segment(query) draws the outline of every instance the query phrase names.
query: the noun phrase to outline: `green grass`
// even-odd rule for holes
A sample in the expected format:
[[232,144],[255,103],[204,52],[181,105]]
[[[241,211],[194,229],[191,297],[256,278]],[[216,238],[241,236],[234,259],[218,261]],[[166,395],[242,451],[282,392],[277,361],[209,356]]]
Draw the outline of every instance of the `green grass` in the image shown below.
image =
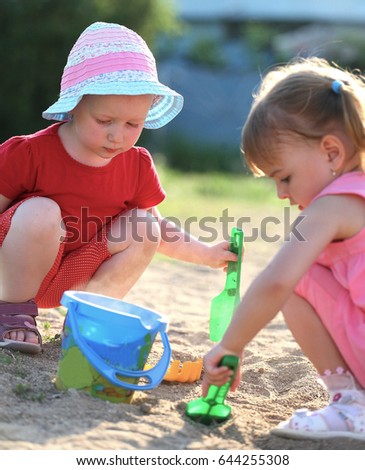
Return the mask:
[[206,216],[219,217],[226,208],[229,214],[235,217],[255,215],[259,211],[268,213],[276,213],[286,204],[277,198],[274,182],[266,178],[255,178],[251,175],[216,173],[183,173],[158,164],[157,169],[167,196],[164,202],[158,206],[162,214],[167,217],[176,217],[182,220],[193,216],[200,218]]

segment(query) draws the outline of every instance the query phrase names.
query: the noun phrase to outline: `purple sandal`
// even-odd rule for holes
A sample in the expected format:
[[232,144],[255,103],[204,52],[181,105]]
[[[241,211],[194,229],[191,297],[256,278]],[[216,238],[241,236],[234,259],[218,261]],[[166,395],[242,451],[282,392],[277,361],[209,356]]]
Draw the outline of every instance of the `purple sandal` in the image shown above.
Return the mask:
[[[0,302],[0,348],[5,348],[27,353],[34,354],[41,352],[42,348],[42,338],[36,326],[36,322],[35,318],[38,314],[38,308],[36,304],[33,300],[27,302],[15,303]],[[20,341],[16,341],[5,337],[5,334],[14,331],[20,331],[22,330],[34,332],[37,336],[39,341],[38,344]]]

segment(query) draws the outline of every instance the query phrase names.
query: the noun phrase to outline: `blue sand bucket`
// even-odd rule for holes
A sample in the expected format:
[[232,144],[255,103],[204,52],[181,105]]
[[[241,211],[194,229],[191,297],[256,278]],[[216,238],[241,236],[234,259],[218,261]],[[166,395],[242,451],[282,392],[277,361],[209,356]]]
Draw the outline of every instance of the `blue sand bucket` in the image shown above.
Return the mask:
[[[73,389],[82,389],[93,396],[115,402],[130,402],[134,391],[152,389],[159,385],[163,379],[170,364],[171,350],[167,335],[167,319],[158,313],[117,299],[97,294],[75,291],[66,291],[61,300],[62,305],[68,308],[62,335],[62,351],[56,379],[56,387],[61,390]],[[164,350],[157,364],[148,370],[143,370],[157,333],[160,333]],[[138,383],[143,377],[144,383]]]

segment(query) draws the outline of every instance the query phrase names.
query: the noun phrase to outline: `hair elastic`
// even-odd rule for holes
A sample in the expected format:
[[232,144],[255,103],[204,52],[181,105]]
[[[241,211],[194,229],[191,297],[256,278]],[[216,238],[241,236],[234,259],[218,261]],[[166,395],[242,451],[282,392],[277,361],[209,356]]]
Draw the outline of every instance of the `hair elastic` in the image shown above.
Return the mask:
[[333,92],[337,93],[335,94],[340,94],[340,91],[344,85],[344,83],[342,81],[338,80],[334,80],[332,83],[331,87]]

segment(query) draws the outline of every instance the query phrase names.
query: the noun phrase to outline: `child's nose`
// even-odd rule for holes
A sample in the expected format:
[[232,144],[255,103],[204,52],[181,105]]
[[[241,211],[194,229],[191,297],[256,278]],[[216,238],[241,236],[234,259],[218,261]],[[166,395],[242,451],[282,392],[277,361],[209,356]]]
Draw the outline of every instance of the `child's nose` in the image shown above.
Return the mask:
[[124,137],[123,134],[123,130],[120,128],[113,128],[113,129],[108,135],[108,139],[110,142],[117,143],[119,144],[123,142]]
[[277,189],[277,197],[280,199],[285,199],[289,198],[289,195],[287,189],[283,187],[280,187],[278,184]]

